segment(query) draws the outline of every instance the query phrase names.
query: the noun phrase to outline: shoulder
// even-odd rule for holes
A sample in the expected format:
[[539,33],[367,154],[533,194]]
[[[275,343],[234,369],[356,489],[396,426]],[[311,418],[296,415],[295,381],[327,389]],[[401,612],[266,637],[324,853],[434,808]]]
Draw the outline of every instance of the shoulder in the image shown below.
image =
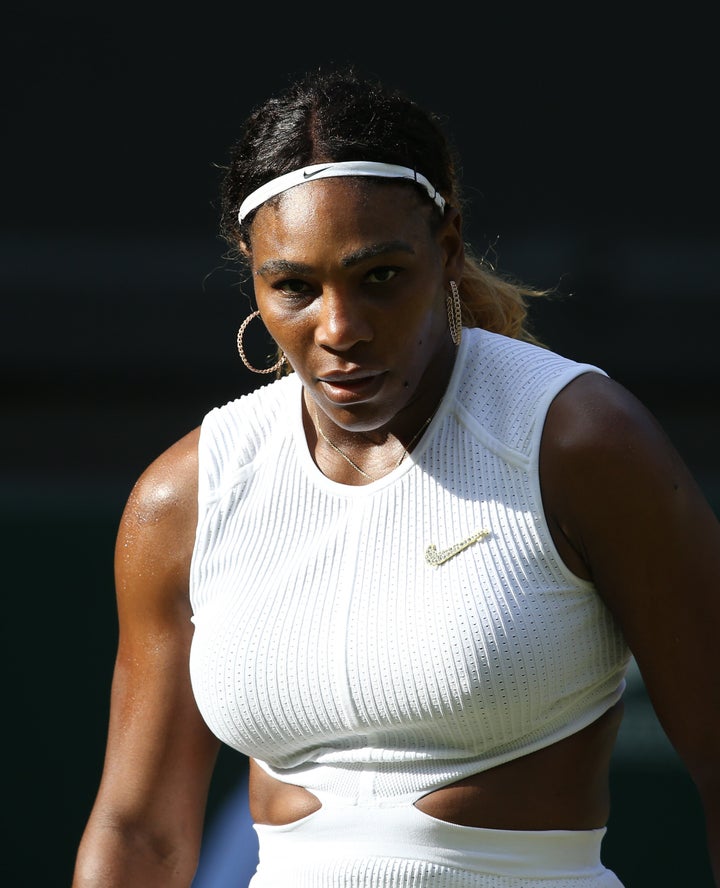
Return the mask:
[[537,345],[480,329],[469,330],[462,377],[458,387],[457,399],[468,412],[477,418],[485,430],[513,450],[535,460],[540,446],[540,438],[548,409],[555,398],[573,379],[590,372],[599,377],[606,375],[602,369],[593,365],[574,361],[562,355]]
[[145,470],[134,485],[129,501],[135,518],[138,522],[156,524],[161,521],[174,519],[192,507],[196,499],[197,485],[198,444],[200,432],[199,427],[190,432],[157,457]]
[[667,540],[671,538],[687,553],[694,549],[691,528],[712,532],[713,519],[708,504],[678,451],[652,412],[628,390],[608,377],[587,373],[576,378],[558,393],[549,409],[542,440],[540,469],[543,498],[548,519],[568,538],[609,600],[619,589],[624,589],[630,576],[637,580],[636,589],[641,587],[639,572],[647,579],[652,566],[667,564]]
[[252,449],[256,441],[260,441],[267,435],[277,430],[278,424],[287,420],[291,406],[296,403],[300,386],[299,380],[294,373],[265,385],[213,409],[205,416],[201,428],[200,448],[202,452],[205,443],[214,443],[223,450],[229,446],[233,449],[248,447]]
[[624,386],[607,376],[595,373],[582,373],[571,380],[557,393],[549,407],[544,435],[544,448],[550,452],[556,452],[564,458],[581,462],[611,460],[617,468],[619,462],[631,463],[639,457],[655,456],[660,460],[677,457],[667,435],[650,410]]
[[486,362],[517,362],[526,363],[531,367],[535,364],[542,366],[549,365],[570,366],[578,363],[571,359],[542,345],[488,330],[479,327],[463,329],[463,337],[467,336],[471,359]]
[[116,571],[121,587],[124,580],[150,576],[172,578],[182,581],[189,570],[197,522],[198,460],[198,444],[200,429],[196,428],[174,444],[154,460],[139,477],[130,494],[121,519],[116,548]]
[[466,388],[482,388],[490,392],[497,391],[512,398],[514,392],[518,398],[526,398],[536,392],[539,396],[547,390],[553,390],[553,395],[573,378],[587,371],[594,371],[601,375],[606,375],[602,369],[592,364],[578,362],[542,346],[478,328],[463,331],[467,334],[464,373]]
[[648,484],[667,483],[680,472],[686,472],[679,456],[662,427],[648,408],[621,384],[607,377],[586,372],[570,381],[554,398],[548,410],[542,441],[542,455],[546,486],[563,491],[583,490],[586,496],[592,492],[596,496],[585,500],[585,514],[612,498],[618,506],[618,498]]
[[197,444],[200,502],[207,502],[232,479],[238,470],[253,463],[265,451],[270,441],[276,443],[285,436],[291,434],[292,420],[300,402],[300,382],[294,373],[265,385],[211,410],[203,419]]

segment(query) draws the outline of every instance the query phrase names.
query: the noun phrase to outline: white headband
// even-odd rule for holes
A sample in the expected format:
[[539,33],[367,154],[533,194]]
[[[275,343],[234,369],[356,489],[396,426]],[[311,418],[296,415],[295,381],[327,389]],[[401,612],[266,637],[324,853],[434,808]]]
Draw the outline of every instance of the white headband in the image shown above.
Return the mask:
[[238,214],[239,224],[256,208],[271,198],[291,188],[310,180],[329,177],[346,176],[370,176],[386,178],[399,178],[411,180],[422,186],[441,211],[445,209],[445,201],[441,194],[434,188],[425,176],[407,167],[371,161],[348,161],[350,162],[323,163],[305,167],[280,176],[271,180],[250,194],[241,204]]

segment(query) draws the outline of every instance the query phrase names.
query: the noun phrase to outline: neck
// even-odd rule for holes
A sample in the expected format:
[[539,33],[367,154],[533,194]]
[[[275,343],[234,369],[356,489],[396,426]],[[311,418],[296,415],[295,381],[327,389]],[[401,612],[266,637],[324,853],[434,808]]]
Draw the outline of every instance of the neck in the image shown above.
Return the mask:
[[[359,485],[377,480],[395,470],[415,447],[432,420],[441,402],[454,365],[449,360],[445,373],[439,372],[437,362],[426,372],[427,384],[418,386],[418,391],[392,420],[377,428],[354,432],[336,424],[319,408],[306,390],[305,397],[306,434],[317,465],[324,474],[340,483]],[[456,353],[453,347],[453,362]]]
[[[329,447],[339,457],[357,474],[369,482],[377,480],[385,474],[398,468],[432,420],[435,411],[428,416],[407,444],[403,444],[398,438],[392,439],[400,445],[400,455],[387,469],[376,474],[372,474],[365,469],[342,448],[331,439],[323,429],[315,405],[313,405],[314,423],[316,429],[322,439]],[[317,445],[315,450],[317,461],[318,450]]]

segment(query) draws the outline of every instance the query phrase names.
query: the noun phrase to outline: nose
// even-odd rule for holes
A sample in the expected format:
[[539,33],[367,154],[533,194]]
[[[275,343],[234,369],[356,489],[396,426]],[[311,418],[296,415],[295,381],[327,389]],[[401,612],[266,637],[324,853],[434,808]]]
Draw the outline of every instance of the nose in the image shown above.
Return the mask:
[[358,343],[370,341],[373,337],[373,329],[369,315],[368,308],[358,296],[339,290],[326,290],[322,296],[315,335],[316,343],[320,346],[333,351],[346,351]]

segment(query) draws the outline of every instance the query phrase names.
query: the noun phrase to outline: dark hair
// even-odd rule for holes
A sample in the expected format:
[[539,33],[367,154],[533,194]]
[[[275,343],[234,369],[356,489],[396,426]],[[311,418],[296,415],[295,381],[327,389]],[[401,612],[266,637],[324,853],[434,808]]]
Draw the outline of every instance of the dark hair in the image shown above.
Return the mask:
[[[437,115],[424,109],[399,90],[388,87],[376,79],[360,76],[353,66],[335,70],[310,72],[255,109],[246,120],[240,138],[231,150],[220,191],[220,230],[235,259],[247,259],[242,248],[249,248],[253,212],[239,225],[237,215],[240,204],[254,190],[276,177],[314,163],[365,160],[403,165],[423,174],[452,207],[462,208],[456,152]],[[466,244],[464,273],[459,285],[464,325],[481,327],[516,338],[537,342],[527,327],[527,298],[547,294],[501,276],[485,260],[475,258]],[[426,191],[407,180],[382,180],[390,187],[413,187],[428,199]]]
[[221,190],[221,231],[232,250],[241,241],[249,245],[249,226],[253,214],[240,226],[237,219],[238,209],[243,199],[257,188],[280,175],[318,162],[368,160],[405,166],[423,174],[451,205],[458,200],[453,152],[436,116],[425,111],[398,90],[389,89],[375,80],[362,78],[350,67],[326,73],[316,72],[306,75],[278,96],[269,99],[248,117],[240,140],[234,146]]

